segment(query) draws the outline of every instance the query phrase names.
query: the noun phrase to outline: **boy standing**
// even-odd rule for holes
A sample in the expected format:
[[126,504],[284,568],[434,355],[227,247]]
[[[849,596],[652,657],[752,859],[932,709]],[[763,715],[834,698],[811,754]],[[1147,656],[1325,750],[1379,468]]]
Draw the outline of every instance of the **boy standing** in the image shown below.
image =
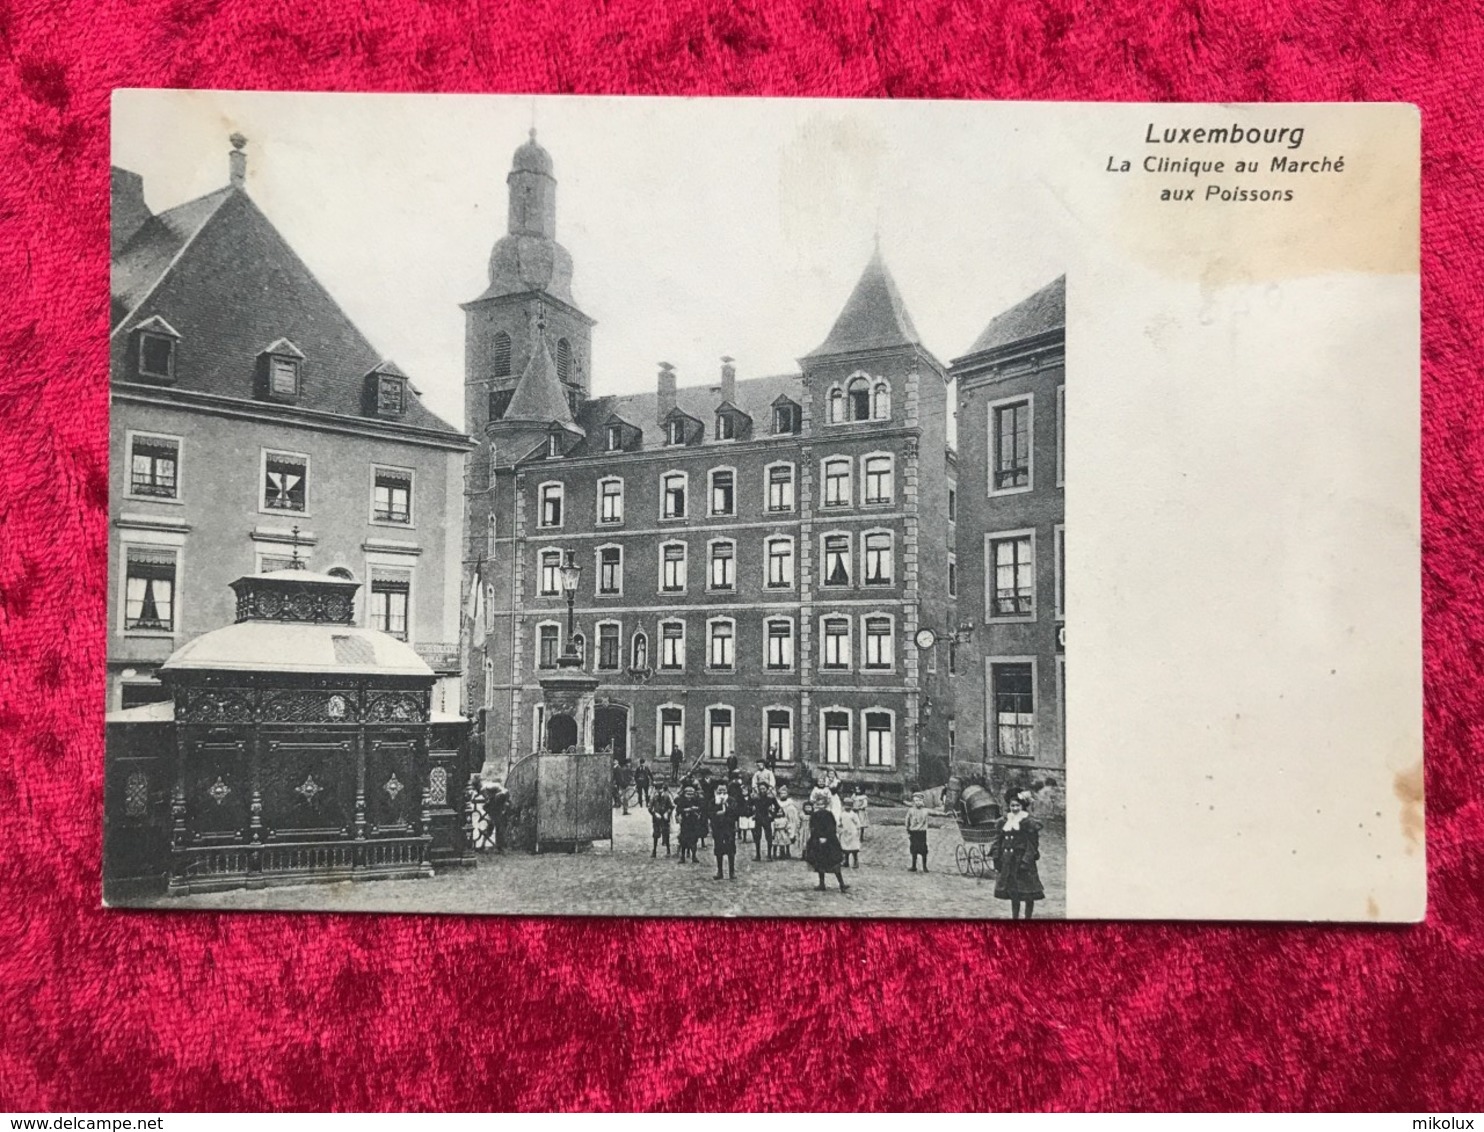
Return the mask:
[[679,859],[681,863],[697,861],[696,846],[704,826],[705,821],[700,802],[693,786],[688,785],[684,788],[677,807],[679,822]]
[[913,795],[912,804],[906,815],[906,824],[912,861],[910,872],[917,872],[917,859],[921,855],[923,872],[928,872],[928,815],[923,794],[919,792]]
[[659,845],[663,842],[667,858],[671,856],[670,831],[670,818],[674,805],[666,787],[661,785],[649,804],[649,810],[652,821],[652,858],[656,858]]

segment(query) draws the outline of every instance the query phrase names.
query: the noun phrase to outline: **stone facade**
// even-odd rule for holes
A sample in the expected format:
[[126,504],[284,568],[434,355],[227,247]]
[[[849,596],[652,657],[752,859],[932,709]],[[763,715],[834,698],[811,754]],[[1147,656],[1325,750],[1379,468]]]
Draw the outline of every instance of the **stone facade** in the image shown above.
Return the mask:
[[1015,783],[1039,789],[1041,812],[1058,812],[1064,804],[1065,777],[1064,710],[1066,692],[1064,602],[1064,497],[1065,283],[1059,280],[993,320],[969,353],[951,364],[958,388],[961,488],[957,497],[956,550],[960,617],[974,628],[959,645],[955,664],[958,682],[955,774],[988,782],[998,796]]

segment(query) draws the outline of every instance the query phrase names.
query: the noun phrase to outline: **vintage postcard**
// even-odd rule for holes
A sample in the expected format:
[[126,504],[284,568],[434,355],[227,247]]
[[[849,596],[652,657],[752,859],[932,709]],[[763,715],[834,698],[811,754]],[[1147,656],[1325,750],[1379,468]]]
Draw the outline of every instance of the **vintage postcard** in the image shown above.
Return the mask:
[[607,915],[1412,921],[1424,914],[1419,556],[1419,119],[1404,105],[1126,105],[285,94],[123,90],[113,103],[110,498],[104,900],[115,907]]

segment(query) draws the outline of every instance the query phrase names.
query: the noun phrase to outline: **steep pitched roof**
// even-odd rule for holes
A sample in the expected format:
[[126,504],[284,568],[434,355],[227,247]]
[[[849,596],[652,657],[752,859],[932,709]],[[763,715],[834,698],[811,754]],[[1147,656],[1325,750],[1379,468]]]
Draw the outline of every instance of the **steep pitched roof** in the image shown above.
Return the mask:
[[966,353],[966,356],[997,348],[1056,329],[1065,327],[1065,298],[1066,278],[1064,274],[1019,303],[993,318]]
[[[657,392],[602,397],[586,402],[579,413],[578,423],[591,433],[613,415],[644,430],[643,448],[647,450],[666,447],[664,434],[660,424]],[[737,380],[731,406],[760,423],[759,428],[771,429],[771,410],[774,402],[784,396],[797,403],[802,398],[802,377],[796,374],[757,377]],[[710,421],[723,403],[720,384],[679,388],[676,392],[676,407],[686,415],[704,423]]]
[[[364,398],[366,377],[384,360],[245,191],[230,186],[149,218],[113,261],[111,362],[116,381],[133,379],[128,333],[153,316],[164,318],[179,334],[175,370],[178,389],[254,401],[257,358],[267,344],[286,338],[303,353],[301,408],[365,419]],[[404,413],[397,423],[459,436],[459,431],[426,408],[411,386]]]
[[868,263],[824,343],[805,356],[809,358],[904,345],[921,345],[921,340],[892,277],[878,248]]
[[500,419],[506,421],[557,422],[567,427],[575,428],[568,399],[562,388],[555,365],[543,334],[540,340],[540,349],[534,352],[518,382],[512,397]]

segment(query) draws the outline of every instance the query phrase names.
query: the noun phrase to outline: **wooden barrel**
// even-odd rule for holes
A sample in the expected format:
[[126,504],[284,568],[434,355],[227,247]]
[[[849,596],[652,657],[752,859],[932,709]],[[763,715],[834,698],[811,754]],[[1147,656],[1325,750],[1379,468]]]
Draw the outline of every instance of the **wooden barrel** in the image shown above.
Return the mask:
[[966,788],[962,795],[962,803],[969,822],[976,826],[990,824],[1000,816],[1000,809],[989,792],[982,787],[976,785]]

